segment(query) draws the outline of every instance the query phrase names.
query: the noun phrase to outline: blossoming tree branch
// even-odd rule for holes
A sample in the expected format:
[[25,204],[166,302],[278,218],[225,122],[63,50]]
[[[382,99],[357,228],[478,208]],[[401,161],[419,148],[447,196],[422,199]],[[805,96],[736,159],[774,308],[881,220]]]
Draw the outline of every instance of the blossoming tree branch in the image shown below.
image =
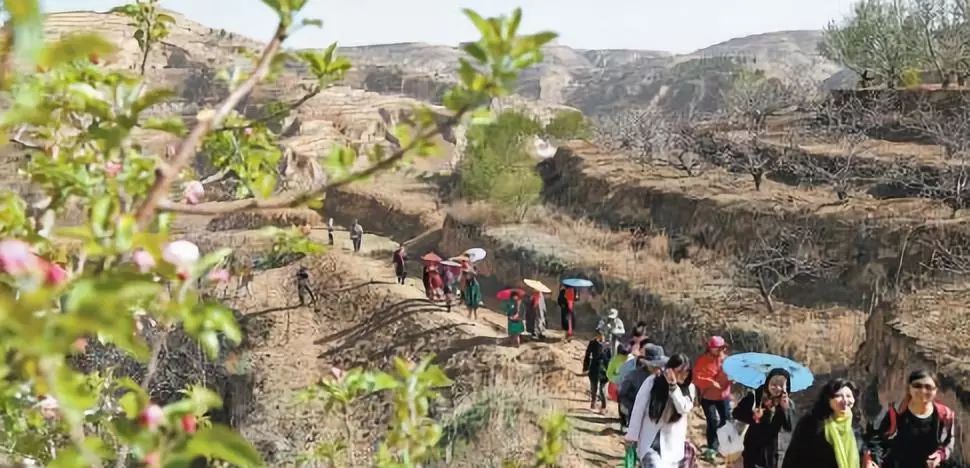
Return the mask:
[[[0,356],[0,460],[31,461],[59,467],[125,466],[133,460],[148,466],[182,467],[200,458],[225,461],[237,466],[261,466],[260,454],[230,428],[209,422],[206,415],[223,403],[213,391],[200,386],[187,387],[175,401],[156,402],[151,387],[167,332],[178,329],[193,337],[212,360],[218,358],[223,342],[240,342],[241,331],[228,307],[203,297],[197,285],[228,278],[221,266],[232,252],[227,248],[203,253],[192,241],[173,239],[170,229],[176,213],[218,214],[257,208],[321,206],[326,189],[345,185],[436,150],[432,139],[448,125],[474,125],[489,122],[489,101],[508,92],[519,71],[541,60],[540,47],[555,37],[552,33],[519,35],[520,10],[507,17],[485,18],[466,10],[482,37],[462,46],[466,55],[458,64],[459,83],[444,96],[445,116],[424,106],[415,107],[411,123],[391,130],[400,144],[392,153],[378,148],[367,155],[371,164],[360,172],[349,169],[358,156],[349,148],[338,147],[326,158],[330,183],[305,192],[280,193],[277,188],[278,137],[267,125],[310,98],[276,107],[263,118],[249,119],[235,110],[258,85],[275,78],[286,64],[300,63],[316,81],[309,97],[341,77],[351,65],[332,46],[320,51],[286,51],[283,43],[297,27],[320,26],[319,20],[296,20],[307,0],[262,0],[277,13],[274,35],[248,68],[227,71],[229,92],[220,103],[199,113],[191,130],[178,118],[146,113],[173,96],[172,91],[154,88],[145,79],[145,66],[153,46],[166,36],[173,19],[158,8],[156,0],[140,0],[115,11],[130,17],[141,52],[138,73],[105,67],[101,59],[116,53],[116,47],[94,33],[77,33],[52,42],[44,41],[44,18],[38,0],[5,0],[2,5],[9,19],[0,38],[0,91],[6,104],[0,126],[15,147],[29,155],[21,171],[44,196],[28,203],[19,192],[0,191]],[[354,396],[388,390],[397,408],[375,464],[379,466],[419,466],[432,454],[441,430],[420,411],[435,396],[434,389],[450,382],[428,358],[420,363],[398,362],[393,373],[356,370],[351,383],[337,373],[324,388],[343,389],[352,384]],[[92,339],[144,361],[146,370],[139,382],[112,372],[83,373],[71,365],[72,356],[83,355]],[[232,174],[241,184],[234,200],[205,203],[205,185],[190,170],[202,153],[220,174]],[[182,139],[169,154],[150,154],[137,140],[138,132],[166,132]],[[543,446],[541,459],[554,461],[556,450]]]

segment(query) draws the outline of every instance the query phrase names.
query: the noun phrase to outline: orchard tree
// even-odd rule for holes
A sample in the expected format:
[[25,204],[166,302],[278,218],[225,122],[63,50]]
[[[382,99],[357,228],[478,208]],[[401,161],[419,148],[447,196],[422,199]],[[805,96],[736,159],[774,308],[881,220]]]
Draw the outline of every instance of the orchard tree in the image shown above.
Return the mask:
[[907,4],[898,0],[860,0],[855,4],[852,14],[841,22],[832,22],[826,27],[819,48],[823,56],[848,68],[860,75],[863,87],[874,81],[892,88],[900,83],[903,73],[907,68],[919,67],[916,21],[912,18]]
[[[329,158],[330,184],[305,192],[278,192],[271,168],[276,135],[234,111],[260,83],[272,78],[285,64],[301,63],[323,84],[347,68],[344,62],[325,52],[284,52],[283,43],[297,27],[319,25],[318,20],[298,19],[306,0],[263,0],[278,15],[274,34],[249,68],[228,72],[230,93],[214,107],[200,111],[191,130],[178,118],[145,117],[145,111],[171,98],[170,91],[150,88],[142,76],[100,66],[95,58],[113,53],[116,48],[95,34],[81,33],[45,43],[43,16],[38,0],[6,0],[3,5],[10,18],[1,38],[0,87],[7,103],[0,126],[17,140],[30,157],[22,174],[47,196],[29,207],[20,194],[4,192],[0,197],[0,349],[0,449],[6,459],[57,466],[125,466],[131,457],[148,467],[187,466],[199,457],[245,467],[263,465],[257,452],[230,428],[205,422],[202,416],[222,404],[218,396],[203,387],[188,388],[181,399],[158,403],[150,390],[167,334],[178,328],[193,338],[212,360],[218,356],[223,341],[238,342],[242,333],[230,309],[203,296],[196,284],[220,280],[229,249],[203,252],[191,241],[174,239],[170,228],[177,213],[222,214],[248,209],[320,206],[327,188],[340,187],[435,150],[433,138],[443,130],[441,119],[426,106],[414,108],[413,124],[392,129],[401,145],[392,151],[373,150],[368,168],[352,172],[353,151],[337,147]],[[489,123],[489,100],[507,93],[521,70],[541,60],[540,47],[555,37],[552,33],[519,36],[520,10],[508,17],[486,18],[465,10],[483,37],[462,46],[466,54],[459,62],[460,82],[444,97],[445,125]],[[369,373],[377,388],[390,392],[395,406],[390,433],[378,452],[377,466],[421,466],[441,432],[422,412],[432,389],[449,383],[428,358],[420,363],[398,362],[394,374]],[[84,374],[71,366],[68,357],[83,352],[92,339],[146,362],[146,373],[140,382],[107,373]],[[209,156],[218,169],[231,168],[247,186],[235,201],[205,202],[204,186],[190,174],[198,152],[208,141]],[[150,0],[121,10],[134,18],[143,62],[169,22]],[[171,133],[182,140],[168,155],[151,154],[131,138],[134,130]],[[238,145],[237,158],[225,156],[231,143]],[[230,145],[218,138],[238,128]],[[63,220],[80,215],[82,222],[70,224]]]

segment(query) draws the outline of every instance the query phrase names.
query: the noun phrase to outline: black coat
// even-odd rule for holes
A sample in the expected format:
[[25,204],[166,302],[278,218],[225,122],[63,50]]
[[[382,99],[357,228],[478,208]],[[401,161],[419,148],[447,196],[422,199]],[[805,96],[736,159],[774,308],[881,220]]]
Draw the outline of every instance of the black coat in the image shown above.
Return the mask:
[[594,339],[589,342],[584,356],[583,371],[588,373],[590,377],[596,377],[601,380],[606,380],[606,371],[608,363],[610,359],[610,354],[608,344]]
[[791,431],[794,423],[794,404],[790,405],[788,410],[784,410],[778,405],[771,411],[766,410],[760,421],[756,423],[754,419],[754,408],[763,404],[763,387],[748,393],[735,407],[732,414],[735,419],[748,424],[743,443],[744,444],[743,459],[745,468],[778,468],[780,457],[778,438],[780,431]]
[[[811,414],[806,414],[798,422],[792,435],[791,442],[785,454],[782,468],[839,468],[835,456],[833,447],[826,440],[824,432],[824,423]],[[860,451],[860,465],[864,463],[864,454],[872,448],[867,446],[867,442],[861,430],[855,425],[854,430],[856,438],[857,447]]]

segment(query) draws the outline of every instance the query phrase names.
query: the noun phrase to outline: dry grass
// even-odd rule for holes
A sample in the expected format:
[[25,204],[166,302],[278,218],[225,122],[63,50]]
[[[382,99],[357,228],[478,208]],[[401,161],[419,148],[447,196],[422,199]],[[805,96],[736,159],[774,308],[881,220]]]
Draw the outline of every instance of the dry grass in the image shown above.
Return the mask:
[[312,210],[303,208],[301,209],[289,209],[246,211],[233,212],[215,218],[208,222],[206,229],[210,231],[222,231],[244,229],[257,229],[267,226],[273,226],[287,228],[292,226],[319,225],[323,223],[320,215]]

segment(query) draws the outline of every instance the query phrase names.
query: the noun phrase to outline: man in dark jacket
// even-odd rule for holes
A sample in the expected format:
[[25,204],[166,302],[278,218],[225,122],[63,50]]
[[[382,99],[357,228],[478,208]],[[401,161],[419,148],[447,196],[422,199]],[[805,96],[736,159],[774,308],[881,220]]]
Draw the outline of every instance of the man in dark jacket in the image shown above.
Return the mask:
[[602,333],[597,333],[596,337],[589,342],[584,356],[583,367],[583,372],[587,374],[590,382],[591,402],[590,409],[594,411],[597,397],[601,404],[601,411],[605,410],[606,406],[605,387],[608,380],[606,374],[606,370],[610,356],[608,345],[605,341]]

